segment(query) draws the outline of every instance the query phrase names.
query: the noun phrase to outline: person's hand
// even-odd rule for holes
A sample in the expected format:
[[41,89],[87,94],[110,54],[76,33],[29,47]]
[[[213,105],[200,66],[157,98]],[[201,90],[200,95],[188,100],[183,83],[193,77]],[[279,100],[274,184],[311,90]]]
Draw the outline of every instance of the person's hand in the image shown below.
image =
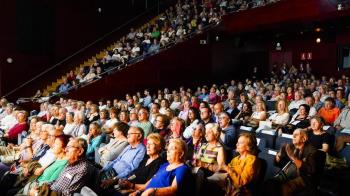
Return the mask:
[[276,162],[279,162],[281,159],[281,152],[280,151],[276,154],[275,158]]
[[134,184],[127,180],[120,180],[119,182],[119,186],[123,189],[131,189],[132,188]]
[[107,180],[103,180],[101,184],[101,187],[104,189],[108,188],[109,186],[113,185],[114,181],[113,179],[105,179]]
[[36,192],[37,193],[39,189],[38,187],[36,187],[32,188],[29,192],[29,196],[35,196]]
[[150,188],[146,190],[140,195],[143,196],[148,196],[153,195],[153,194],[155,191],[155,189],[151,188]]
[[136,196],[141,192],[139,191],[135,191],[131,193],[130,192],[129,196]]
[[294,163],[298,169],[300,168],[302,164],[302,160],[299,160],[294,154],[294,152],[291,146],[291,144],[287,144],[286,147],[286,152],[291,161],[294,162]]
[[288,157],[289,157],[293,162],[295,158],[293,149],[292,148],[290,144],[288,144],[285,146],[285,150],[286,152]]
[[12,149],[14,146],[14,144],[10,143],[6,146],[10,149]]

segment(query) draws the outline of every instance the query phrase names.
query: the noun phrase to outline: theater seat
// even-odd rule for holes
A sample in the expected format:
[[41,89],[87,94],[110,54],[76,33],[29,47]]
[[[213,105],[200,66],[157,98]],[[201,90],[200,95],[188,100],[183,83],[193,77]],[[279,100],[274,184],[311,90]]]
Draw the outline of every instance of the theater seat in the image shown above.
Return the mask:
[[265,148],[262,152],[259,153],[258,157],[266,161],[267,165],[266,172],[264,178],[265,180],[268,179],[272,178],[280,169],[274,166],[274,160],[277,153],[277,151],[275,150]]
[[261,130],[258,134],[257,132],[257,137],[260,138],[264,138],[266,141],[266,147],[269,148],[274,149],[275,141],[277,136],[277,132],[275,130],[271,129],[272,130],[268,129],[270,130]]
[[345,157],[346,161],[347,159],[347,163],[350,167],[350,143],[347,143],[344,148],[340,151],[340,155],[344,157]]
[[260,151],[263,151],[266,147],[266,140],[263,138],[257,138],[257,145]]
[[276,140],[275,147],[274,149],[278,150],[280,149],[282,145],[292,143],[292,141],[293,135],[291,134],[282,134],[282,135],[277,137]]

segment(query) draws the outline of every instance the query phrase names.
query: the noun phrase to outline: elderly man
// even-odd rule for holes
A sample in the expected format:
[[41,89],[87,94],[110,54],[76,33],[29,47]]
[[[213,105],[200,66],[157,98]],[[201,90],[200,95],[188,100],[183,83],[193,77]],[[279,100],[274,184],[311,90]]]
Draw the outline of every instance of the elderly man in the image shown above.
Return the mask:
[[335,148],[337,151],[341,151],[343,148],[345,143],[350,142],[350,95],[348,98],[348,103],[346,107],[345,106],[336,120],[335,119],[334,126],[337,130],[336,137],[336,141]]
[[115,183],[120,179],[126,178],[130,173],[138,167],[143,158],[145,154],[146,150],[145,146],[142,144],[144,132],[141,128],[133,126],[129,128],[127,138],[128,136],[128,141],[129,145],[124,149],[116,159],[108,163],[102,170],[102,180],[101,187],[106,188]]
[[296,170],[294,175],[285,181],[281,181],[281,191],[279,195],[287,196],[288,195],[292,195],[300,191],[303,191],[308,189],[312,189],[312,186],[315,185],[317,179],[323,168],[325,160],[323,152],[319,151],[306,141],[308,141],[307,133],[301,129],[296,129],[293,133],[293,144],[289,144],[282,146],[280,150],[277,154],[275,158],[275,164],[279,167],[283,167],[288,164],[294,164]]
[[81,188],[87,184],[88,175],[88,171],[89,165],[85,158],[85,153],[87,149],[87,143],[85,139],[79,138],[75,138],[68,142],[66,149],[66,156],[68,160],[68,164],[61,173],[59,177],[53,182],[49,184],[45,184],[37,189],[33,189],[30,191],[30,195],[39,195],[44,192],[49,192],[48,196],[52,192],[60,193],[63,195],[72,195],[75,193],[79,192]]

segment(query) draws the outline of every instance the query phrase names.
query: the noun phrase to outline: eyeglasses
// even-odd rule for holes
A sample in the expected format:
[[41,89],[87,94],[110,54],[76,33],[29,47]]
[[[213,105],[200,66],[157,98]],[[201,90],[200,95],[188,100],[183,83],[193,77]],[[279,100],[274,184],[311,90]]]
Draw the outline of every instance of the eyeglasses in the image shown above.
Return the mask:
[[139,134],[141,133],[128,133],[127,135]]
[[79,147],[71,146],[66,146],[66,149],[74,148],[79,149]]

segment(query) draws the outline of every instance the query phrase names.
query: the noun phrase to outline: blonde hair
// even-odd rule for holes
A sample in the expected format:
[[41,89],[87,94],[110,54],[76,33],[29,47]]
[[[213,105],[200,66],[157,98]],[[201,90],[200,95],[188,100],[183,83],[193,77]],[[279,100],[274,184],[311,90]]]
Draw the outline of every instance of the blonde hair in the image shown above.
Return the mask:
[[216,139],[218,139],[220,135],[221,131],[221,129],[217,123],[208,123],[205,127],[206,131],[208,129],[212,130],[213,134],[214,134]]
[[147,140],[153,140],[157,146],[158,148],[159,146],[159,152],[163,150],[165,146],[165,141],[161,135],[157,133],[152,133],[147,136]]
[[182,151],[183,152],[183,156],[179,159],[183,162],[185,161],[187,150],[187,146],[186,144],[182,139],[178,138],[173,138],[175,139],[171,139],[169,143],[170,146],[171,143],[175,143],[174,144],[177,148],[178,149]]

